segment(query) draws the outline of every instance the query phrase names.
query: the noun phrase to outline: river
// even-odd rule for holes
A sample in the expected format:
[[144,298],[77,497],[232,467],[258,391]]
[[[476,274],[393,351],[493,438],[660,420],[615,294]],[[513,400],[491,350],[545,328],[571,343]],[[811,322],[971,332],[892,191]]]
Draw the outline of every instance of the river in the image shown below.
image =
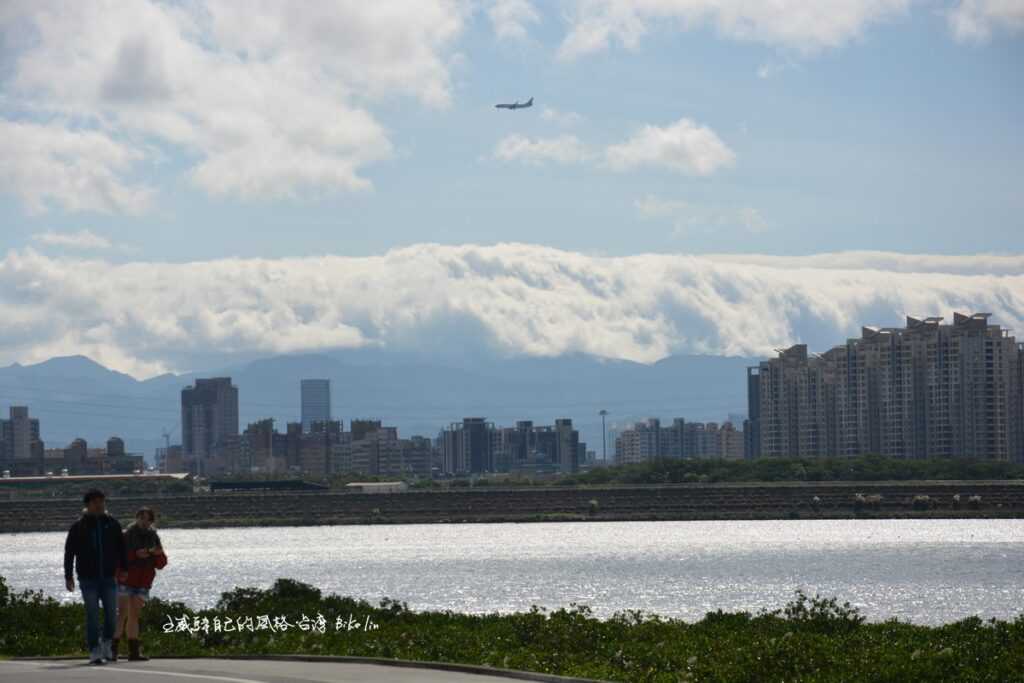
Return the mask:
[[[160,531],[170,561],[153,588],[156,595],[198,607],[214,605],[221,592],[237,586],[268,586],[278,577],[293,578],[332,592],[376,601],[385,596],[408,602],[411,608],[481,613],[586,603],[600,616],[636,609],[695,621],[715,609],[756,611],[781,607],[800,589],[849,601],[873,621],[894,617],[922,624],[942,623],[970,616],[1012,618],[1024,612],[1024,520],[826,520],[402,525],[201,529]],[[0,572],[14,589],[37,588],[67,601],[78,597],[63,590],[61,562],[63,533],[0,534]]]

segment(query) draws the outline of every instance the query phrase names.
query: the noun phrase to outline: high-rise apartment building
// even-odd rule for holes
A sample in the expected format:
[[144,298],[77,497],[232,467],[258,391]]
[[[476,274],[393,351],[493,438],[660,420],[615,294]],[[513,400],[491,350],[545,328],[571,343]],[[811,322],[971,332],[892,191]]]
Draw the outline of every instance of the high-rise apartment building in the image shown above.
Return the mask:
[[28,406],[10,406],[9,411],[9,419],[0,419],[0,469],[9,470],[14,474],[23,475],[41,474],[43,457],[45,448],[40,436],[40,424],[38,419],[30,417]]
[[31,460],[35,452],[34,444],[39,441],[39,424],[38,420],[30,418],[28,406],[11,406],[9,410],[9,418],[3,427],[4,435],[4,441],[7,445],[7,452],[9,459],[17,461],[26,461]]
[[317,422],[326,423],[331,421],[331,402],[330,379],[305,379],[300,381],[301,397],[301,420],[303,432],[311,433],[313,423]]
[[211,379],[197,379],[194,385],[182,389],[181,400],[182,445],[185,459],[202,459],[211,456],[230,439],[239,436],[239,396],[237,387],[233,386],[230,378],[213,378]]
[[1024,438],[1021,415],[1021,348],[1005,329],[988,323],[989,314],[954,315],[953,324],[942,324],[942,318],[907,318],[906,328],[862,328],[862,336],[821,354],[808,355],[806,345],[796,345],[748,370],[749,429],[753,434],[747,445],[747,456],[806,457],[872,454],[904,458],[947,457],[1010,460],[1024,460]]
[[460,423],[453,423],[441,435],[441,468],[444,473],[457,475],[494,472],[543,473],[570,473],[578,471],[581,462],[579,432],[573,426],[572,419],[558,418],[553,426],[536,426],[530,421],[518,421],[515,427],[498,427],[482,418],[466,418]]
[[670,426],[662,427],[658,418],[650,418],[645,421],[636,423],[618,434],[615,441],[616,464],[644,462],[659,458],[675,459],[686,458],[720,458],[739,459],[744,457],[744,431],[736,429],[730,421],[720,425],[714,422],[689,422],[682,418],[675,418]]
[[495,426],[481,417],[467,417],[460,423],[454,423],[444,432],[442,446],[443,467],[446,473],[455,474],[480,473],[494,471],[493,458],[493,442],[491,434]]
[[650,418],[646,421],[634,424],[632,428],[625,429],[615,438],[615,464],[625,464],[645,462],[662,456],[661,442],[662,430],[658,418]]

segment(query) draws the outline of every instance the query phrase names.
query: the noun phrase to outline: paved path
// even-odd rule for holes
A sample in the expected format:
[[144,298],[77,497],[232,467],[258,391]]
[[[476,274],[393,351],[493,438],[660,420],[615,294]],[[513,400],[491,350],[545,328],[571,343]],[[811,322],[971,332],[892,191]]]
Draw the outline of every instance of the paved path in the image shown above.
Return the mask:
[[425,683],[509,683],[510,678],[483,674],[361,663],[264,660],[232,660],[204,658],[200,659],[157,659],[147,662],[120,662],[103,666],[90,666],[83,660],[0,661],[0,683],[137,683],[348,683],[352,682],[383,683],[409,683],[414,681]]

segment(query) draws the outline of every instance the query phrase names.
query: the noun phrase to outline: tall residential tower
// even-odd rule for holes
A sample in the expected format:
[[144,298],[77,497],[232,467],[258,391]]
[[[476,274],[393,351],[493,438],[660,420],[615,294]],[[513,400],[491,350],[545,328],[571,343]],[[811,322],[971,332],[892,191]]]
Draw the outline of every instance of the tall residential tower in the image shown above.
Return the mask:
[[183,389],[181,395],[181,416],[183,453],[186,457],[200,459],[211,456],[226,443],[229,438],[239,436],[239,396],[237,387],[233,386],[230,378],[213,378],[211,379],[197,379],[194,385]]
[[1024,461],[1024,428],[1022,424],[1021,349],[1008,331],[988,322],[989,314],[954,314],[953,324],[942,324],[942,318],[908,319],[905,328],[862,328],[862,335],[824,353],[809,355],[804,344],[780,351],[778,357],[764,362],[748,374],[751,431],[758,439],[748,446],[748,455],[788,457],[845,456],[872,454],[901,458],[961,458]]

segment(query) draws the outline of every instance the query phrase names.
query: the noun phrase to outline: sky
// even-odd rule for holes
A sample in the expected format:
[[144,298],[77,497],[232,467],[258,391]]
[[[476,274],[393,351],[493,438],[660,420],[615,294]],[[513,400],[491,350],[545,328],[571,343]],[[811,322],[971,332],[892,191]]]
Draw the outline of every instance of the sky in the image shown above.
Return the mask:
[[[204,353],[289,353],[341,347],[444,348],[448,337],[471,335],[500,353],[546,355],[579,352],[649,362],[673,353],[761,354],[800,340],[825,349],[868,324],[897,325],[904,314],[951,316],[953,310],[992,311],[995,322],[1024,331],[1024,76],[1024,0],[835,0],[831,2],[723,0],[434,0],[289,4],[277,1],[7,0],[0,5],[0,360],[3,364],[80,353],[138,377],[195,368]],[[534,97],[533,108],[496,111],[493,104]]]

